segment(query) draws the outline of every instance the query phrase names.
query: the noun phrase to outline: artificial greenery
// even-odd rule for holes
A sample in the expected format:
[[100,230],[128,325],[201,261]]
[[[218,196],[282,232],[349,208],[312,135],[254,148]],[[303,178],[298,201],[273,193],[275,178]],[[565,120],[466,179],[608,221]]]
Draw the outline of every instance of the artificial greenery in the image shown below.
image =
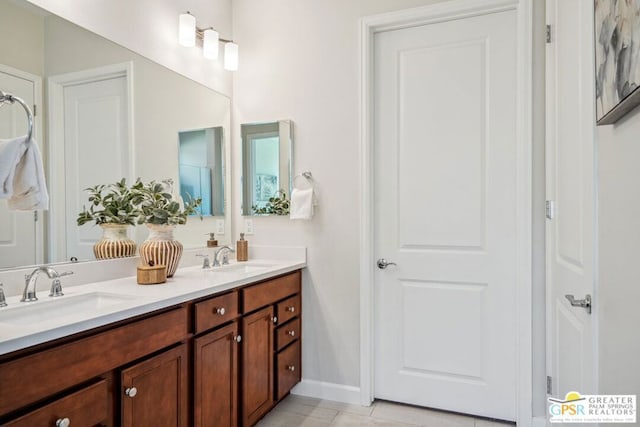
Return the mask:
[[188,216],[198,213],[197,209],[202,202],[201,198],[190,198],[185,203],[182,210],[179,202],[173,199],[171,189],[174,182],[170,179],[164,180],[160,182],[152,181],[145,184],[139,178],[131,189],[133,196],[133,202],[141,212],[138,218],[138,224],[180,225],[186,223]]
[[289,207],[290,201],[287,199],[285,191],[281,189],[272,197],[267,201],[264,207],[252,206],[253,214],[260,215],[281,215],[279,216],[289,215]]
[[84,189],[89,193],[88,201],[91,203],[88,210],[85,205],[79,214],[77,220],[77,225],[83,225],[88,222],[93,221],[98,225],[103,224],[119,224],[134,225],[142,212],[133,204],[134,194],[131,189],[127,186],[125,178],[113,184],[98,185]]

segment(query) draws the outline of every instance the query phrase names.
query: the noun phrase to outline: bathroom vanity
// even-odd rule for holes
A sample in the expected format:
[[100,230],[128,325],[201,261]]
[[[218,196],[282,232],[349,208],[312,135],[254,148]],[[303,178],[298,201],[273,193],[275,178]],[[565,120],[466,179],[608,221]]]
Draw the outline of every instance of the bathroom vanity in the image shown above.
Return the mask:
[[[131,278],[104,282],[100,289],[114,294],[126,288],[132,298],[92,321],[50,324],[47,331],[25,330],[24,337],[9,338],[0,334],[0,348],[5,350],[0,357],[0,424],[8,426],[161,426],[252,426],[280,401],[301,378],[301,268],[303,264],[290,262],[263,269],[254,274],[240,263],[231,266],[231,273],[204,271],[195,267],[179,270],[172,282],[154,287],[131,285]],[[92,291],[79,286],[71,288],[69,294]],[[20,349],[21,344],[39,341],[43,341]],[[88,328],[68,335],[65,331]]]

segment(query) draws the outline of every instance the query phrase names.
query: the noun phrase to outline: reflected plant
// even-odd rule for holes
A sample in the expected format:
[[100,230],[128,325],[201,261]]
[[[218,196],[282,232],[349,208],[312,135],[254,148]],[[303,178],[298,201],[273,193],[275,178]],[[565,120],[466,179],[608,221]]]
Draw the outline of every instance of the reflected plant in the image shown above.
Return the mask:
[[103,224],[119,224],[134,225],[142,212],[135,205],[134,198],[134,194],[131,189],[127,186],[125,177],[121,180],[113,184],[102,185],[98,185],[84,189],[90,194],[88,200],[90,203],[89,209],[84,206],[77,219],[77,223],[80,227],[88,222],[93,221],[98,225]]
[[252,206],[252,211],[257,215],[277,215],[282,216],[289,215],[289,208],[290,202],[287,198],[286,194],[284,190],[280,189],[276,194],[267,201],[264,207]]

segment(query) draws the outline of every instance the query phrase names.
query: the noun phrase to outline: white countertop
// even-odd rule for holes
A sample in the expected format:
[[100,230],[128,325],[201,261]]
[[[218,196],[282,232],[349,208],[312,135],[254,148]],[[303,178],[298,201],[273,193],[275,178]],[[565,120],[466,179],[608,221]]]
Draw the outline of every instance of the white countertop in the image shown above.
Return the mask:
[[[218,293],[283,274],[305,267],[307,262],[299,260],[283,260],[253,259],[248,262],[242,263],[233,262],[229,267],[218,267],[204,270],[199,267],[188,267],[179,269],[173,277],[168,279],[166,283],[157,285],[138,285],[135,276],[63,288],[64,296],[53,298],[48,297],[48,281],[40,277],[38,301],[30,303],[19,303],[20,295],[7,298],[8,307],[0,308],[0,355],[140,315],[195,299]],[[245,265],[256,270],[247,272],[240,271]],[[48,315],[42,313],[54,313]]]

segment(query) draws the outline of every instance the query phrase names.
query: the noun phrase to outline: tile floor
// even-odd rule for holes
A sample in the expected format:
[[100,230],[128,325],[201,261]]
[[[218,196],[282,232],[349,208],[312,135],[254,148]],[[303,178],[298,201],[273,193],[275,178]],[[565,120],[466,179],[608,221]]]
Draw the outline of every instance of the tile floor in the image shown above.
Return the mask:
[[376,401],[371,407],[365,407],[305,397],[290,395],[260,421],[257,427],[307,427],[340,426],[413,427],[417,426],[434,427],[510,427],[515,424],[477,418],[439,411],[398,404],[384,401]]

